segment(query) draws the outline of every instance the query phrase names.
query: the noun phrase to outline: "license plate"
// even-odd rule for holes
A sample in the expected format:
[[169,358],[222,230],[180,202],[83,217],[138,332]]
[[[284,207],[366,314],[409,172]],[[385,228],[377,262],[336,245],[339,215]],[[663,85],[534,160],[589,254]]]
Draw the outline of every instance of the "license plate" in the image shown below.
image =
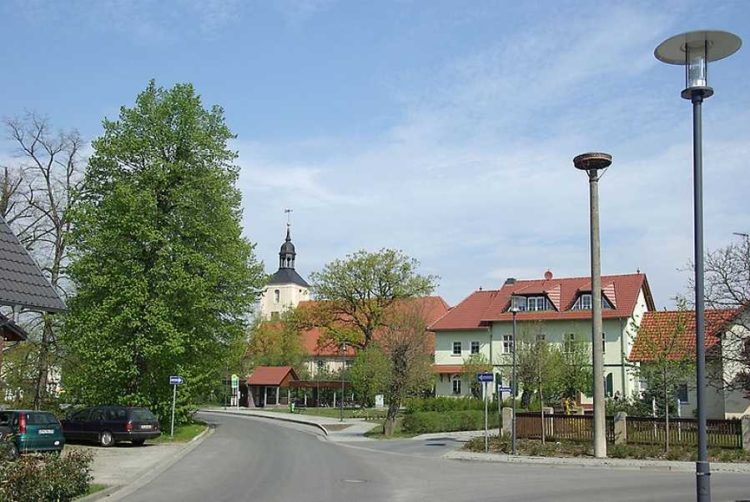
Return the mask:
[[41,429],[37,432],[41,435],[49,435],[54,434],[54,430],[50,429]]
[[141,425],[141,429],[147,430],[151,430],[153,426],[151,425]]

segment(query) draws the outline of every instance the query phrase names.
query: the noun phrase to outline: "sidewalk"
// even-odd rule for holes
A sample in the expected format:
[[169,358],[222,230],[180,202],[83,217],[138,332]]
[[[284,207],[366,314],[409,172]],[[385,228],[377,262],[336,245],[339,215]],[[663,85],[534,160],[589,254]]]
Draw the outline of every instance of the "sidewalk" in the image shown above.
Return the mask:
[[[504,454],[484,453],[460,451],[446,453],[443,458],[455,460],[488,462],[547,465],[611,469],[647,470],[664,471],[695,472],[695,462],[690,462],[654,460],[622,459],[607,458],[603,459],[588,457],[545,457],[515,456]],[[750,463],[710,463],[711,472],[734,473],[750,473]]]
[[240,416],[249,416],[302,424],[316,427],[324,433],[329,441],[338,442],[369,441],[375,440],[363,435],[372,429],[378,424],[374,422],[369,422],[362,419],[345,418],[342,422],[335,418],[318,416],[301,413],[290,413],[266,411],[257,409],[239,408],[201,408],[201,412],[226,414]]

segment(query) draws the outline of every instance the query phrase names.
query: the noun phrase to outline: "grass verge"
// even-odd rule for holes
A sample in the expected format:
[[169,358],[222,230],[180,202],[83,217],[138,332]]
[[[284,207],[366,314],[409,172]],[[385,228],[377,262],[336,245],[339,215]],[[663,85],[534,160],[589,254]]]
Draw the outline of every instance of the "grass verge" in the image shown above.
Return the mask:
[[87,491],[74,500],[78,500],[108,488],[108,485],[97,483],[90,483]]
[[157,444],[178,442],[181,443],[190,441],[207,429],[208,425],[204,422],[196,421],[191,423],[175,426],[174,437],[170,436],[169,429],[163,430],[162,435],[150,442]]

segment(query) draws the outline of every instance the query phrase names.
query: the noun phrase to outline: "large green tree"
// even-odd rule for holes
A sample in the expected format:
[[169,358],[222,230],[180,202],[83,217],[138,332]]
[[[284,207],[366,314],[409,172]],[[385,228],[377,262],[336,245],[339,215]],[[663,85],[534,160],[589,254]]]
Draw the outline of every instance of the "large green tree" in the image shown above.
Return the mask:
[[63,339],[69,357],[63,373],[64,386],[71,400],[86,403],[112,402],[148,405],[164,418],[170,402],[169,374],[184,375],[186,384],[180,387],[184,412],[197,396],[204,395],[224,370],[224,360],[246,331],[246,316],[263,280],[262,269],[253,256],[253,245],[241,236],[241,195],[235,185],[237,178],[236,154],[226,145],[233,136],[218,105],[206,110],[191,84],[179,84],[166,90],[151,82],[132,107],[123,107],[117,120],[103,120],[104,134],[95,141],[84,179],[84,188],[74,208],[74,227],[69,236],[73,260],[69,271],[77,292],[69,304]]
[[358,251],[344,259],[338,259],[325,265],[322,271],[311,274],[312,286],[316,299],[321,300],[315,308],[314,323],[326,329],[329,335],[338,342],[344,341],[359,348],[366,348],[373,340],[376,330],[387,327],[394,307],[401,300],[428,295],[434,290],[437,278],[431,275],[422,275],[417,272],[419,262],[396,250],[384,249],[377,252]]

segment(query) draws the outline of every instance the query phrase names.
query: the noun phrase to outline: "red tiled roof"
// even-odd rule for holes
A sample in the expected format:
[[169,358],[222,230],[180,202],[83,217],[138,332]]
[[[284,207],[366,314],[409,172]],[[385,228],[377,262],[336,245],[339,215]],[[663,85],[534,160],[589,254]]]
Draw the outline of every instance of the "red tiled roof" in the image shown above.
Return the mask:
[[[696,342],[695,325],[695,311],[655,311],[645,313],[628,360],[636,362],[644,362],[654,360],[657,354],[666,352],[667,359],[676,360],[695,353]],[[705,332],[704,347],[709,349],[717,345],[728,324],[738,315],[740,309],[705,310]]]
[[459,374],[465,372],[465,367],[462,365],[444,365],[432,364],[432,372],[439,374]]
[[252,374],[247,379],[247,385],[264,385],[279,386],[291,371],[292,379],[298,380],[296,373],[291,366],[272,367],[268,366],[261,366],[255,368]]
[[[519,280],[514,283],[506,284],[498,290],[475,291],[430,327],[433,331],[450,330],[479,329],[492,321],[510,321],[513,315],[507,311],[512,295],[546,294],[559,310],[519,312],[516,317],[520,321],[538,320],[591,319],[591,310],[570,310],[581,292],[590,291],[590,277],[577,277],[575,278],[558,278],[531,280]],[[643,289],[649,311],[654,309],[654,304],[645,274],[638,274],[602,276],[603,291],[613,297],[608,298],[615,308],[602,310],[603,319],[630,317],[634,311],[639,293]]]
[[[316,327],[302,332],[302,341],[303,347],[308,355],[313,356],[333,357],[342,355],[339,348],[332,344],[321,345],[321,340],[324,330]],[[418,302],[421,306],[421,310],[424,314],[425,322],[428,326],[447,312],[450,308],[441,296],[430,296],[426,297],[415,298],[414,301]],[[428,344],[431,352],[434,350],[434,334],[430,333]],[[302,308],[314,305],[317,301],[304,301],[299,304]],[[345,355],[352,358],[355,354],[355,349],[348,346]],[[379,331],[375,331],[375,338],[377,339]]]

